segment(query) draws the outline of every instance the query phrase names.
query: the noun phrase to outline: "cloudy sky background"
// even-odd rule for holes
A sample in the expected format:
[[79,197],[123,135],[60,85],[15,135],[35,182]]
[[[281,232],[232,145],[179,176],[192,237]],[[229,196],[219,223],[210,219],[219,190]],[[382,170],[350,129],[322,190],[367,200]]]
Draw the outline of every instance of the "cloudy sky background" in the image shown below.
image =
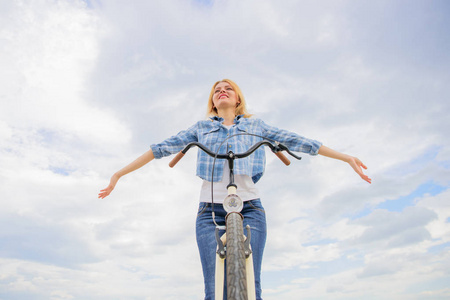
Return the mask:
[[304,156],[287,168],[269,155],[266,173],[259,185],[267,215],[269,232],[263,268],[264,299],[450,299],[450,164],[449,17],[449,1],[323,1],[215,0],[129,1],[38,0],[34,1],[1,1],[0,11],[0,299],[201,299],[203,288],[200,263],[195,242],[194,224],[201,181],[195,177],[195,150],[174,169],[168,167],[169,158],[156,161],[123,178],[111,196],[101,201],[96,198],[98,191],[106,186],[112,174],[156,143],[205,117],[206,101],[212,84],[223,77],[235,80],[243,89],[251,112],[268,123],[318,140],[337,150],[358,156],[368,167],[373,184],[364,183],[345,163],[321,157]]

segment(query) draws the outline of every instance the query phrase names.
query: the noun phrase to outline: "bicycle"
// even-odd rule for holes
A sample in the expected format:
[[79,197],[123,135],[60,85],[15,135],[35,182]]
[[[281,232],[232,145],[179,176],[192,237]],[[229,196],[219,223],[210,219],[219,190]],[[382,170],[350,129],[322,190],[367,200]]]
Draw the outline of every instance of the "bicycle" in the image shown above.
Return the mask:
[[[226,258],[226,274],[227,298],[230,300],[252,300],[256,299],[254,282],[254,277],[252,251],[250,246],[251,234],[251,230],[249,226],[246,227],[247,236],[244,235],[243,224],[243,215],[240,213],[243,207],[243,201],[237,194],[237,187],[234,181],[234,160],[247,157],[257,150],[261,146],[268,146],[280,159],[285,165],[289,165],[291,161],[280,151],[285,151],[295,158],[300,160],[302,158],[292,153],[286,146],[274,141],[262,140],[251,147],[246,152],[237,154],[230,151],[226,154],[214,153],[203,144],[196,142],[190,143],[173,158],[169,165],[172,169],[179,162],[191,147],[196,146],[209,155],[214,158],[213,167],[216,159],[227,159],[229,166],[229,176],[230,182],[227,187],[228,192],[228,196],[224,199],[223,206],[227,213],[225,226],[220,226],[215,222],[214,207],[214,202],[212,197],[212,209],[213,219],[216,226],[215,232],[217,244],[216,259],[216,270],[215,279],[216,283],[215,300],[223,300],[224,279],[224,266]],[[219,237],[219,230],[225,230],[225,234]],[[231,135],[228,139],[237,135]]]

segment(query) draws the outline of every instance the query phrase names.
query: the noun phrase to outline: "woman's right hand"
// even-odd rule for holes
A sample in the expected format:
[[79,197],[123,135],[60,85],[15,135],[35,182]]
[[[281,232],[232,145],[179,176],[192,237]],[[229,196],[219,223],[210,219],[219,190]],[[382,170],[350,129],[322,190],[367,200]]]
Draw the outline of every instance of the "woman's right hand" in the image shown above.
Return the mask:
[[114,174],[111,178],[110,183],[105,189],[102,189],[98,195],[99,196],[97,197],[102,199],[108,196],[114,189],[120,177],[118,175]]
[[111,177],[110,184],[98,194],[98,198],[102,198],[102,199],[106,197],[112,192],[116,185],[116,184],[121,177],[127,174],[140,168],[155,158],[153,153],[151,149],[150,149],[142,155],[135,160],[117,172]]

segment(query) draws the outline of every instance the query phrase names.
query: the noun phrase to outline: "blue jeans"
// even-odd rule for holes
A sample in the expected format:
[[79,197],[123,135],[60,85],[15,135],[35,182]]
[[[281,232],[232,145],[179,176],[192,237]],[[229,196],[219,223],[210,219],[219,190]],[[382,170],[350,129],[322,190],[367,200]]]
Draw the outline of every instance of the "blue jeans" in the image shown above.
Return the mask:
[[[197,242],[200,254],[203,272],[205,288],[205,300],[215,300],[215,266],[217,245],[215,235],[215,225],[212,219],[212,211],[210,203],[200,202],[196,223],[196,232]],[[262,259],[267,235],[266,226],[266,221],[265,212],[260,200],[257,199],[244,202],[244,206],[241,212],[244,217],[244,227],[250,224],[251,232],[251,245],[253,253],[253,260],[255,276],[256,300],[262,300],[261,295],[261,284],[260,280]],[[225,225],[225,219],[226,213],[221,204],[214,204],[215,219],[218,225]],[[226,299],[226,289],[224,289],[224,299]],[[225,231],[220,231],[220,237]]]

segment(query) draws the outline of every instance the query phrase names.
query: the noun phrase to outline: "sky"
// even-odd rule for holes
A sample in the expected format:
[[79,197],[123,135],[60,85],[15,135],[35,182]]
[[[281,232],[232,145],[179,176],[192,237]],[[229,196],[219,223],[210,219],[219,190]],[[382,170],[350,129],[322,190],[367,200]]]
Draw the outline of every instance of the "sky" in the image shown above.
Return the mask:
[[317,140],[334,149],[360,158],[367,166],[372,185],[361,180],[346,163],[319,156],[302,155],[303,159],[286,167],[268,152],[266,173],[258,184],[267,218],[268,236],[263,263],[263,296],[264,300],[327,299],[450,299],[450,138],[450,71],[450,2],[443,0],[317,1],[223,0],[122,1],[116,0],[13,0],[0,3],[0,299],[202,299],[203,281],[194,230],[201,180],[195,176],[195,151],[189,152],[174,170],[168,167],[169,158],[158,159],[121,179],[111,196],[97,200],[98,191],[107,186],[111,175],[159,142],[205,118],[207,100],[213,82],[225,78],[235,80],[244,92],[250,113],[270,124]]

